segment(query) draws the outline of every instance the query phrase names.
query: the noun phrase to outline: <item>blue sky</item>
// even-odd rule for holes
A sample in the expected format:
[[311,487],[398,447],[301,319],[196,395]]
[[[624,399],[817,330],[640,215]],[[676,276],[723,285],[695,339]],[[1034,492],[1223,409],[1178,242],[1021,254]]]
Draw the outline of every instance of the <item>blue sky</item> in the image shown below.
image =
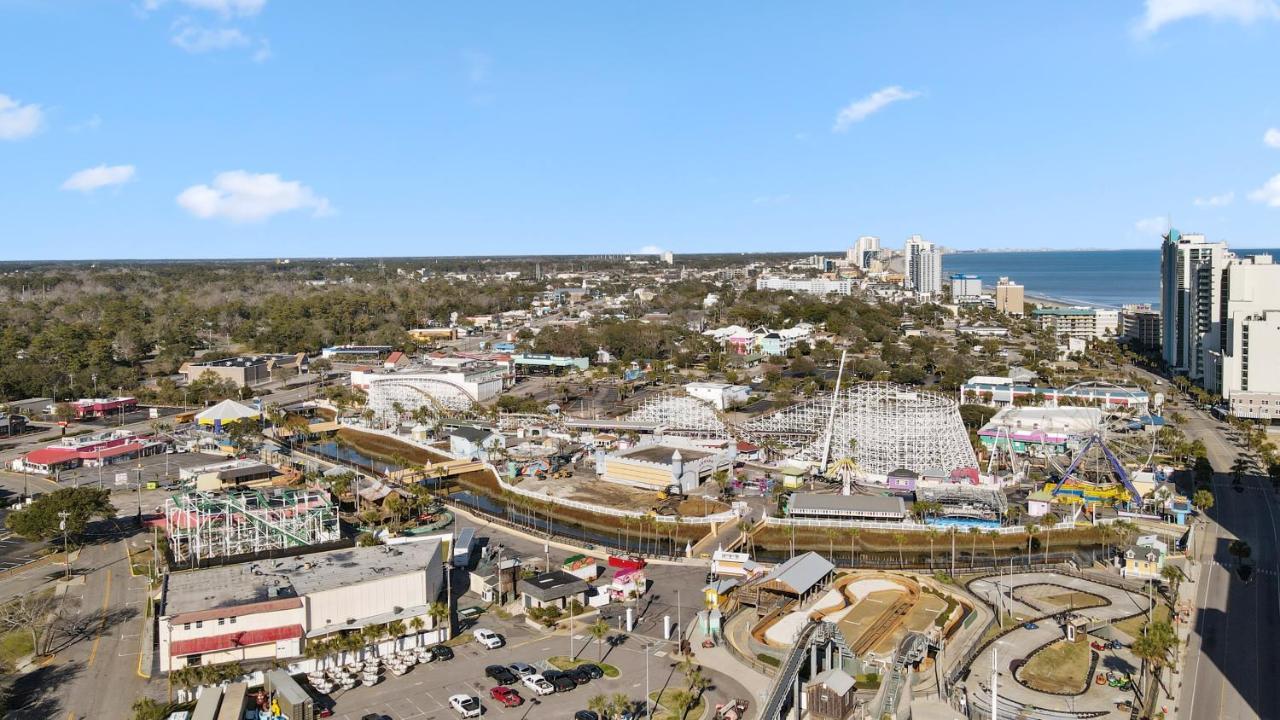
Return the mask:
[[1280,16],[1279,0],[1191,0],[943,3],[339,2],[313,0],[0,0],[0,259],[329,256],[635,252],[648,247],[701,252],[844,248],[860,234],[878,234],[892,247],[914,232],[950,247],[1154,247],[1167,214],[1178,227],[1244,246],[1275,246],[1280,239]]

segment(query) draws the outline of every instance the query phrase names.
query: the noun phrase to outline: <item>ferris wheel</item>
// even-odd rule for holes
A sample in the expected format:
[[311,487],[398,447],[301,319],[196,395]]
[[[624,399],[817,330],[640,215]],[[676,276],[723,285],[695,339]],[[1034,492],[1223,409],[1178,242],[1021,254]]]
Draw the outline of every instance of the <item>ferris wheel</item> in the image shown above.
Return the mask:
[[[1068,452],[1048,456],[1048,467],[1058,480],[1051,493],[1059,499],[1086,502],[1138,502],[1142,498],[1134,483],[1135,478],[1152,476],[1155,471],[1154,460],[1158,446],[1157,434],[1152,426],[1136,408],[1115,403],[1082,408],[1077,431],[1073,433]],[[1128,390],[1103,383],[1091,383],[1087,386],[1105,397],[1122,397]]]

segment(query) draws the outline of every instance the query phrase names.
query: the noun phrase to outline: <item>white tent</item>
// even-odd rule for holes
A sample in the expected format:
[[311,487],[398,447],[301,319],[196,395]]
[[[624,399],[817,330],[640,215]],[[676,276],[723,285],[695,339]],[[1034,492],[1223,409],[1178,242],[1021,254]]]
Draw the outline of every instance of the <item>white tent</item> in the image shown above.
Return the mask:
[[218,428],[224,425],[246,419],[259,419],[262,411],[232,400],[227,399],[197,414],[196,421],[202,425],[211,425]]

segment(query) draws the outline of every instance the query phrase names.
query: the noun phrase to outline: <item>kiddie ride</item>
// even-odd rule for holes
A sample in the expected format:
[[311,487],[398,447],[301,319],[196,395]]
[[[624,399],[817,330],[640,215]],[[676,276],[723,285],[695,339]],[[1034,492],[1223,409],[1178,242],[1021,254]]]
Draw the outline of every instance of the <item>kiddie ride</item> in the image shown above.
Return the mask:
[[1129,690],[1132,686],[1132,679],[1128,674],[1122,675],[1112,672],[1098,673],[1095,679],[1096,684],[1101,685],[1106,685],[1123,690]]

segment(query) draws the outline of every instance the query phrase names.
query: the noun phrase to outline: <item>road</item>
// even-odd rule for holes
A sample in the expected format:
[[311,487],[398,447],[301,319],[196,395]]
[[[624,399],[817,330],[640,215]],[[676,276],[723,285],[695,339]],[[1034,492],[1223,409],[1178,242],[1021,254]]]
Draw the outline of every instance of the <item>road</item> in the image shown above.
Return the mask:
[[[1188,641],[1178,716],[1190,720],[1280,718],[1280,686],[1272,676],[1280,660],[1280,645],[1274,641],[1280,632],[1280,589],[1278,585],[1280,534],[1280,506],[1266,478],[1245,477],[1242,492],[1234,491],[1228,470],[1239,452],[1225,440],[1220,424],[1195,410],[1188,410],[1185,430],[1189,438],[1203,440],[1216,473],[1214,481],[1215,505],[1201,529],[1202,534],[1193,549],[1200,574],[1193,591],[1199,612]],[[1249,541],[1258,571],[1247,584],[1235,572],[1236,563],[1226,550],[1231,538]]]
[[[132,703],[146,692],[146,681],[137,674],[146,591],[146,578],[131,576],[123,541],[117,537],[108,537],[84,548],[74,565],[75,578],[65,589],[64,601],[68,618],[54,640],[55,653],[51,662],[21,677],[15,684],[11,717],[17,720],[78,720],[90,718],[106,720],[125,720],[130,717]],[[61,574],[61,567],[54,566],[39,575],[40,581]]]

